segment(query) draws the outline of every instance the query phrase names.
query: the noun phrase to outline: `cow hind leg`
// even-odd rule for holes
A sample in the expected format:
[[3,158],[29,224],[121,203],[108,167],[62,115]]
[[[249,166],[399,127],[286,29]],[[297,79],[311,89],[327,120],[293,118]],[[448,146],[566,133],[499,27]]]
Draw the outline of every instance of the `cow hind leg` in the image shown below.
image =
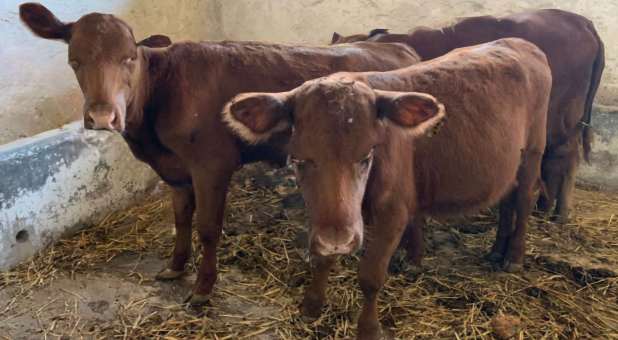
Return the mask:
[[577,143],[570,143],[571,149],[565,160],[565,169],[562,181],[558,195],[556,208],[554,214],[554,220],[559,223],[563,224],[568,222],[573,199],[572,199],[575,186],[575,178],[578,162],[579,164],[579,156],[577,148]]
[[562,182],[563,173],[556,168],[559,164],[559,160],[547,158],[543,160],[542,174],[541,175],[545,186],[545,190],[539,197],[537,204],[539,211],[545,214],[549,214],[554,207],[557,195]]
[[523,270],[525,250],[525,240],[528,221],[530,215],[534,204],[535,188],[537,182],[540,174],[540,165],[542,154],[541,152],[527,151],[524,155],[523,161],[518,172],[518,184],[515,190],[515,227],[509,238],[505,256],[503,263],[503,270],[509,272],[519,272]]
[[514,208],[516,195],[514,190],[503,198],[499,206],[499,220],[498,229],[496,234],[496,238],[491,251],[486,257],[490,262],[497,264],[502,263],[505,257],[509,241],[510,236],[512,232],[515,213]]

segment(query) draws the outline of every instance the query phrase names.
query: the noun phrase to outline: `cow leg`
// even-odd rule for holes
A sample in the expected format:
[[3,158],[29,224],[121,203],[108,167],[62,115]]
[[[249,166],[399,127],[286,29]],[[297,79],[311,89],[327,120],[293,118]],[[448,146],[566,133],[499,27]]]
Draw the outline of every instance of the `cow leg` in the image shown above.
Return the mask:
[[391,259],[388,270],[389,274],[400,274],[405,272],[407,275],[414,276],[422,272],[422,261],[424,249],[424,243],[423,230],[425,223],[425,218],[419,216],[410,221],[407,225],[398,247]]
[[568,222],[570,212],[572,205],[572,200],[575,184],[575,178],[579,157],[577,147],[577,143],[571,143],[571,149],[568,155],[563,162],[566,168],[563,175],[563,178],[557,200],[557,203],[555,211],[555,218],[556,222],[563,224]]
[[516,195],[514,190],[501,200],[499,207],[499,223],[495,241],[490,252],[486,257],[491,263],[502,263],[504,259],[510,236],[512,232],[515,213],[514,208]]
[[525,250],[525,243],[526,231],[529,217],[534,205],[535,187],[539,177],[542,152],[527,151],[524,156],[522,164],[518,172],[518,184],[515,190],[515,210],[516,214],[515,221],[515,228],[512,234],[509,238],[508,246],[503,265],[503,270],[509,272],[519,272],[523,270]]
[[328,283],[328,277],[331,270],[336,261],[337,257],[335,256],[326,256],[312,255],[311,260],[312,264],[311,268],[312,274],[312,280],[309,287],[305,291],[303,300],[301,304],[301,314],[311,320],[319,317],[326,298],[326,290]]
[[217,277],[217,259],[216,254],[217,244],[221,235],[226,195],[231,177],[232,171],[225,169],[200,169],[192,173],[192,177],[195,190],[197,226],[200,242],[202,246],[202,259],[199,267],[197,279],[191,296],[189,300],[190,304],[195,305],[201,305],[208,301],[211,292]]
[[542,179],[545,185],[545,192],[541,195],[539,197],[537,205],[539,210],[545,214],[549,214],[553,207],[560,187],[562,182],[562,173],[559,169],[560,163],[560,159],[553,159],[548,156],[543,160]]
[[176,279],[184,274],[185,265],[191,254],[191,249],[192,245],[191,238],[192,234],[191,231],[193,214],[195,210],[195,198],[192,188],[172,188],[172,202],[175,220],[175,226],[176,232],[175,241],[175,245],[171,262],[168,267],[156,275],[156,279],[161,280],[171,280]]
[[416,273],[422,272],[422,261],[424,250],[424,241],[423,230],[425,223],[425,218],[422,216],[415,216],[413,220],[406,227],[402,240],[402,244],[406,252],[406,257],[409,264],[407,270]]
[[397,248],[405,229],[407,217],[402,214],[390,214],[385,216],[377,219],[376,227],[372,226],[368,231],[367,242],[366,249],[360,261],[359,268],[359,284],[364,297],[364,302],[362,310],[358,320],[357,339],[380,339],[381,329],[378,317],[378,310],[377,305],[378,295],[385,282],[389,260]]

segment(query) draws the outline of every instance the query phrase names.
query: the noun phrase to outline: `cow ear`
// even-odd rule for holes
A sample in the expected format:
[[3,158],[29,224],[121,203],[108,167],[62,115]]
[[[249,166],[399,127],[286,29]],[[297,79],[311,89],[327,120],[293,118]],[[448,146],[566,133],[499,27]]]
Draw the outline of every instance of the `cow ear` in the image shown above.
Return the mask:
[[342,37],[339,33],[335,32],[334,32],[332,36],[331,43],[332,44],[334,44],[338,42]]
[[223,112],[223,119],[236,134],[248,143],[255,144],[266,141],[275,133],[287,130],[292,125],[293,97],[292,91],[288,92],[276,93],[247,93],[238,95],[225,105]]
[[378,112],[378,117],[385,119],[406,130],[416,135],[421,135],[433,128],[445,117],[445,106],[434,97],[426,93],[412,92],[400,92],[373,90],[376,94],[376,104]]
[[387,34],[389,33],[389,29],[379,28],[378,28],[371,30],[369,33],[368,38],[370,38],[380,34]]
[[63,23],[50,11],[42,5],[37,3],[25,3],[19,6],[20,17],[23,23],[36,35],[42,38],[49,39],[61,39],[68,43],[71,37],[71,33],[72,23]]
[[159,35],[152,35],[142,40],[137,43],[138,46],[143,46],[147,47],[154,48],[166,47],[172,44],[172,43],[171,39],[167,36],[165,35],[161,35],[157,34]]

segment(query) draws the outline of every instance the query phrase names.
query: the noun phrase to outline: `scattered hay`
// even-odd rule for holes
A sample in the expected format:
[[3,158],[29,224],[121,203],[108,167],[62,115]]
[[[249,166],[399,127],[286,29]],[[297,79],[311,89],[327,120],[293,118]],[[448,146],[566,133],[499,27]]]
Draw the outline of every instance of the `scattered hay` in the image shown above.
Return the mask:
[[[355,336],[355,323],[362,299],[356,280],[357,257],[343,257],[331,276],[327,303],[322,316],[311,324],[302,321],[297,308],[309,276],[305,250],[298,246],[298,235],[303,229],[304,214],[284,169],[265,177],[260,167],[250,167],[236,175],[228,200],[225,231],[218,251],[220,276],[210,305],[196,310],[182,304],[183,297],[189,293],[197,259],[189,264],[190,276],[177,282],[163,283],[154,281],[153,276],[171,254],[173,243],[171,207],[165,194],[160,193],[129,209],[109,215],[98,224],[58,243],[29,262],[0,275],[0,335],[21,336],[57,337],[82,335],[98,338],[140,338],[285,339],[346,338]],[[390,277],[381,295],[380,314],[384,327],[400,339],[472,338],[489,339],[514,332],[515,337],[537,339],[618,338],[618,194],[578,190],[574,223],[560,226],[535,217],[529,231],[525,274],[515,275],[494,271],[481,257],[489,248],[495,234],[495,216],[488,212],[461,223],[431,223],[427,229],[426,272],[414,277],[404,272]],[[127,292],[115,301],[94,298],[86,293],[89,285],[104,279],[128,285]],[[14,325],[29,319],[33,325],[26,331]],[[88,283],[71,288],[66,282]],[[89,317],[91,312],[104,314],[108,316]],[[501,335],[499,327],[511,330]]]

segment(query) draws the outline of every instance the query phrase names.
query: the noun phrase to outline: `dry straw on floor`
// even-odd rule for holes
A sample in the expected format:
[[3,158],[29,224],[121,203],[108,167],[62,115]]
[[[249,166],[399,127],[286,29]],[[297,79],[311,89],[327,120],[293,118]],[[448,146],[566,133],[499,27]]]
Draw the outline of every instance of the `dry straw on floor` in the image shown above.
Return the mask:
[[[10,298],[0,302],[0,330],[27,315],[36,321],[37,334],[50,338],[63,335],[103,338],[157,338],[174,339],[203,337],[214,339],[344,339],[355,335],[355,320],[363,299],[356,281],[357,257],[345,257],[332,273],[328,295],[329,301],[321,318],[311,323],[304,322],[298,314],[298,304],[309,278],[304,250],[296,237],[304,229],[302,209],[282,170],[269,177],[256,175],[263,170],[249,169],[237,175],[228,199],[225,232],[218,251],[220,278],[209,306],[196,310],[182,304],[182,295],[188,293],[191,277],[182,284],[154,282],[151,274],[139,270],[117,271],[113,269],[127,255],[136,263],[149,258],[162,259],[169,257],[173,244],[171,208],[167,196],[160,193],[132,208],[109,215],[98,224],[60,242],[31,261],[0,275],[0,289]],[[391,334],[400,339],[489,339],[493,338],[546,339],[618,338],[618,195],[578,189],[575,221],[562,227],[535,217],[529,229],[526,274],[516,275],[495,271],[481,257],[489,248],[495,233],[495,216],[488,212],[471,219],[450,224],[433,222],[427,229],[426,271],[415,277],[402,273],[391,275],[380,299],[382,323]],[[50,296],[50,302],[36,304],[35,293],[61,279],[79,279],[103,274],[138,285],[150,293],[141,298],[118,301],[120,308],[107,320],[89,320],[80,313],[77,304],[87,302],[85,297],[64,289],[65,311],[60,315],[46,315],[46,304],[59,303]],[[167,294],[167,299],[157,299],[158,294]],[[188,270],[195,271],[195,259]]]

